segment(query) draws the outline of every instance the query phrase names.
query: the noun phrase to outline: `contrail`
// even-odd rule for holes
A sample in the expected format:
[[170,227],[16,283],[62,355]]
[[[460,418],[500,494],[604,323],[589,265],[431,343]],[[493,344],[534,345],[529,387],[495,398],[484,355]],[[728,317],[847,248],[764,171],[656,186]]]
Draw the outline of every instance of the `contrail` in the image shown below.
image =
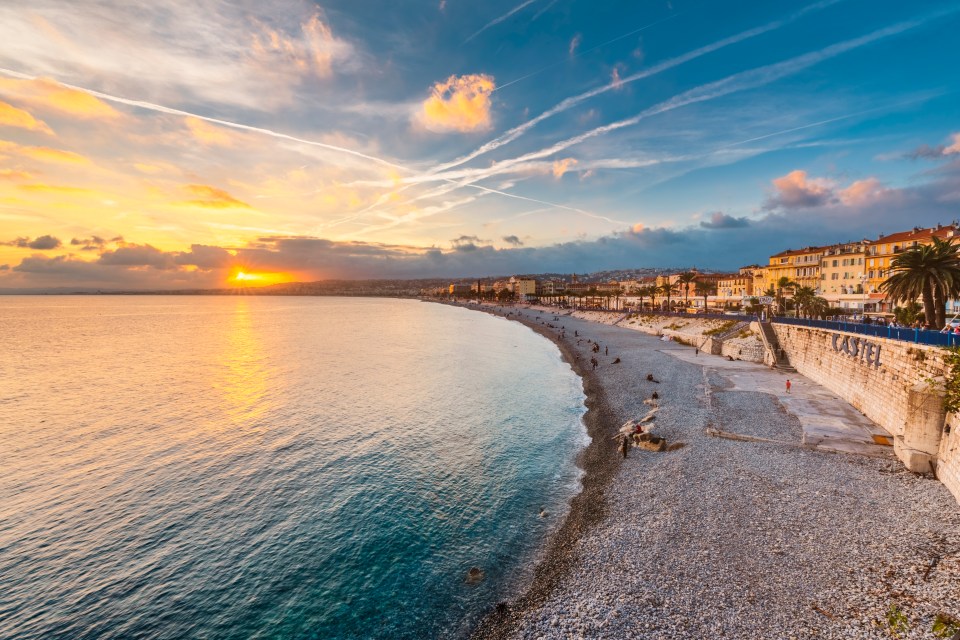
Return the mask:
[[[313,146],[365,159],[381,165],[401,170],[413,174],[413,170],[390,161],[347,148],[302,138],[264,128],[218,119],[148,102],[111,95],[90,89],[57,81],[60,86],[82,92],[107,101],[167,114],[196,118],[205,121],[227,127],[262,134],[276,138]],[[0,74],[24,80],[39,80],[40,76],[33,76],[12,70],[0,68]]]
[[[686,12],[676,13],[641,27],[585,50],[574,53],[570,58],[576,58],[638,33],[673,19],[681,15]],[[491,93],[499,91],[507,87],[534,76],[554,67],[564,64],[567,60],[562,60],[557,62],[543,67],[537,70],[499,86],[494,89]]]
[[464,44],[469,42],[489,28],[506,20],[519,11],[531,4],[539,0],[526,0],[519,5],[515,7],[505,14],[493,20],[485,25],[480,29],[465,40]]
[[821,126],[835,122],[860,116],[879,111],[883,111],[894,108],[927,100],[927,97],[922,97],[896,103],[843,115],[799,126],[778,131],[721,146],[716,149],[720,150],[753,142],[810,128]]
[[[802,55],[786,61],[738,73],[723,79],[694,88],[645,110],[635,116],[598,127],[540,150],[497,163],[488,168],[475,170],[472,177],[462,179],[459,186],[466,186],[476,181],[503,173],[519,164],[548,157],[587,140],[635,124],[649,117],[685,106],[718,98],[732,93],[756,88],[800,71],[828,59],[883,38],[898,34],[927,22],[931,17],[899,23],[863,36],[827,47],[819,51]],[[434,180],[447,180],[446,174],[436,173],[430,176]],[[412,176],[409,181],[420,181],[424,176]]]
[[774,30],[793,22],[810,12],[822,9],[842,1],[843,0],[823,0],[806,7],[783,19],[771,22],[710,44],[625,77],[616,82],[612,82],[597,88],[566,99],[538,116],[517,126],[466,155],[433,168],[427,173],[434,173],[463,164],[513,141],[541,122],[553,116],[568,110],[593,97],[621,87],[625,84],[631,83],[660,73],[723,48]]

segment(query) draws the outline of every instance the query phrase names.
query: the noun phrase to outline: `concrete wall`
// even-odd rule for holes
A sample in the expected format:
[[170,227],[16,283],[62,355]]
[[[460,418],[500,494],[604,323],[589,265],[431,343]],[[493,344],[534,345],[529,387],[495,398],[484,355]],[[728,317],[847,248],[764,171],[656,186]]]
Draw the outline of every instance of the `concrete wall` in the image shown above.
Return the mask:
[[956,414],[949,414],[947,421],[948,432],[943,434],[940,444],[940,449],[938,457],[937,470],[938,479],[950,489],[960,502],[960,417]]
[[[937,473],[960,502],[960,438],[952,428],[949,434],[943,433],[947,416],[944,412],[942,383],[949,370],[943,359],[944,351],[937,347],[820,329],[774,324],[774,330],[791,363],[800,373],[837,394],[893,435],[895,452],[909,470],[926,473],[936,467]],[[960,425],[960,418],[949,417]]]

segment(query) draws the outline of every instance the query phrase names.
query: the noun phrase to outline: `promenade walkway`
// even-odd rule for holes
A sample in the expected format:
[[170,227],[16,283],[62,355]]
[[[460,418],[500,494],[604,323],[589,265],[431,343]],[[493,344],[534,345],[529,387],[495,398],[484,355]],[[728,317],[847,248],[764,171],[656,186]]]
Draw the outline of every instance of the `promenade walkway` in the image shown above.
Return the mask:
[[[691,348],[678,346],[660,349],[675,358],[712,370],[731,384],[729,391],[747,391],[764,393],[775,397],[786,410],[799,419],[803,431],[801,444],[828,451],[894,458],[891,434],[859,412],[846,401],[798,373],[788,373],[759,364],[740,361],[730,361],[725,358],[702,354],[696,355]],[[790,394],[786,393],[785,383],[788,378],[791,382]]]

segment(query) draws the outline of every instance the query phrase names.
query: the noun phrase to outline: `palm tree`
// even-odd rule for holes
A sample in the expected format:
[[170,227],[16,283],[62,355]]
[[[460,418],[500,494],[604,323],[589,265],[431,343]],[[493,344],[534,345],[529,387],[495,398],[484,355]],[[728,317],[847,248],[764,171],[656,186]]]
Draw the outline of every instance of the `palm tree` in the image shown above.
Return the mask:
[[828,314],[829,308],[829,303],[825,298],[813,295],[806,303],[804,307],[808,314],[808,317],[818,318],[823,318]]
[[781,313],[785,315],[786,308],[784,294],[784,289],[795,287],[799,285],[794,281],[790,280],[790,278],[786,276],[782,276],[776,281],[778,305],[781,310]]
[[958,247],[952,243],[952,239],[943,240],[934,236],[932,244],[915,246],[895,256],[891,262],[892,274],[880,286],[894,302],[904,301],[909,302],[921,297],[926,320],[936,329],[942,328],[945,322],[945,304],[947,299],[960,294],[960,256],[957,251]]
[[690,285],[695,282],[698,276],[697,272],[687,271],[689,272],[684,272],[679,275],[676,283],[683,286],[685,309],[688,305],[688,300]]
[[696,296],[702,296],[704,300],[704,314],[708,311],[707,307],[708,301],[708,296],[716,294],[717,290],[716,284],[708,282],[696,282],[695,285]]
[[673,293],[674,285],[668,281],[664,284],[658,287],[660,293],[665,294],[667,301],[667,311],[670,312],[671,310],[671,294]]
[[802,311],[809,313],[809,306],[811,302],[816,297],[816,292],[813,288],[806,286],[801,286],[795,290],[794,297],[793,297],[797,310],[797,316],[799,317]]

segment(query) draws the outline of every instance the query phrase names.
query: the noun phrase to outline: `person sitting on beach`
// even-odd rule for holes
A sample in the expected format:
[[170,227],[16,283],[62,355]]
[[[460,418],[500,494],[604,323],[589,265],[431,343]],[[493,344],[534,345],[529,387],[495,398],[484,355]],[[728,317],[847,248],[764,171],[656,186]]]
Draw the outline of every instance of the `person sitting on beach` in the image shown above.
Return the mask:
[[659,399],[659,395],[655,390],[652,394],[651,399],[655,400]]
[[611,363],[613,364],[617,364],[621,363],[621,359],[618,357]]
[[651,382],[658,383],[659,385],[659,381],[654,378],[653,374],[648,374],[646,378],[648,382],[649,381]]

